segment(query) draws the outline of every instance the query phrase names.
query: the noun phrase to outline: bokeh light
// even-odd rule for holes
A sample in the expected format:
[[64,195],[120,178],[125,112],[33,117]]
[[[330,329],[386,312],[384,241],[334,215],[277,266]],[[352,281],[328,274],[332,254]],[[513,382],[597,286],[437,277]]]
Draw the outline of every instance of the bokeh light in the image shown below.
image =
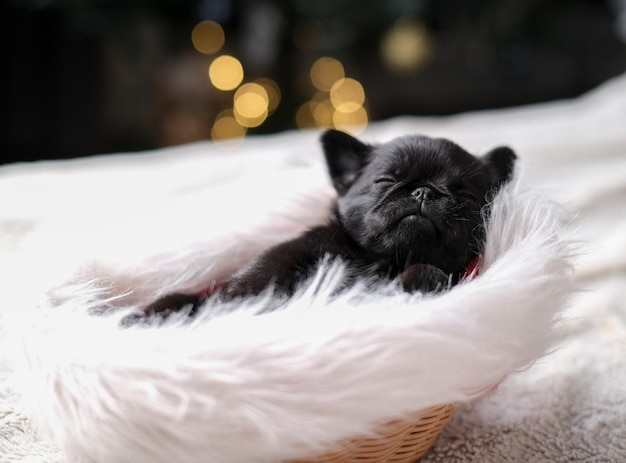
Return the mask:
[[238,123],[231,110],[225,110],[218,115],[211,129],[211,136],[214,141],[219,142],[229,142],[227,146],[233,148],[239,146],[243,137],[245,136],[247,129]]
[[426,27],[421,23],[408,20],[399,20],[390,30],[381,42],[381,53],[384,60],[388,67],[393,70],[399,72],[405,72],[412,71],[424,65],[429,60],[432,53],[432,41]]
[[330,99],[334,107],[339,110],[345,112],[351,112],[356,111],[358,107],[362,106],[365,100],[365,94],[362,85],[354,79],[348,78],[343,78],[334,83],[330,91]]
[[269,100],[268,94],[264,87],[257,83],[247,83],[238,88],[234,96],[234,104],[233,108],[235,117],[238,123],[245,127],[256,127],[262,124],[268,116]]
[[326,91],[330,90],[334,83],[345,77],[344,67],[338,60],[328,57],[321,57],[312,64],[310,71],[310,77],[313,84],[318,90]]
[[199,23],[193,28],[191,36],[192,44],[197,51],[204,54],[210,54],[217,53],[222,47],[224,45],[225,39],[224,31],[220,25],[213,21],[207,20]]
[[313,107],[312,109],[313,102],[309,101],[299,107],[296,113],[296,124],[298,128],[302,130],[315,127],[316,126],[315,121],[313,117]]
[[349,131],[353,134],[358,134],[364,130],[368,123],[368,117],[367,112],[363,106],[359,106],[354,111],[346,112],[339,110],[334,111],[332,121],[335,128],[340,130]]
[[239,60],[232,56],[226,55],[222,55],[214,60],[211,64],[208,71],[210,80],[213,85],[220,90],[227,91],[237,88],[242,81],[244,77],[243,67],[239,61]]
[[312,106],[311,106],[314,122],[317,127],[322,128],[327,128],[333,126],[333,117],[334,109],[329,99],[327,99],[320,101],[312,101]]
[[268,78],[263,77],[254,81],[263,87],[267,93],[268,99],[268,108],[269,114],[276,110],[280,102],[281,98],[281,93],[279,85],[273,80]]
[[296,114],[296,124],[301,129],[314,128],[336,128],[342,130],[349,131],[354,134],[361,132],[367,126],[369,118],[365,106],[365,92],[362,85],[355,79],[345,77],[344,67],[337,59],[326,57],[322,57],[315,61],[311,67],[309,75],[313,86],[318,90],[309,101],[300,106]]

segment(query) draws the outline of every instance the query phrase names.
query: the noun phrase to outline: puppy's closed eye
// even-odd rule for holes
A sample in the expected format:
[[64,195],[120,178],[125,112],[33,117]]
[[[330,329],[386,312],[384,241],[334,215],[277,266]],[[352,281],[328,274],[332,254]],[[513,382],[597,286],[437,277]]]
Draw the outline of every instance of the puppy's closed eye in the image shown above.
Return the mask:
[[382,176],[377,178],[374,182],[376,184],[390,184],[397,183],[397,179],[391,176],[387,175],[386,176]]

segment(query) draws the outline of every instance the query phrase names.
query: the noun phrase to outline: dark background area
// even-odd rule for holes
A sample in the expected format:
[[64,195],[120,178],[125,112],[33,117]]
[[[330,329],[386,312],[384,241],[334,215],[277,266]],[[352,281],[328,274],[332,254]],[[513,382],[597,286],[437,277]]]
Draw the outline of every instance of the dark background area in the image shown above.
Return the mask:
[[[313,62],[324,55],[341,61],[347,75],[359,81],[365,90],[367,115],[371,122],[402,114],[441,115],[479,109],[503,107],[574,97],[626,70],[626,1],[616,0],[599,1],[479,0],[398,0],[384,1],[362,0],[179,0],[142,1],[104,0],[5,0],[0,9],[4,114],[0,135],[1,163],[83,156],[101,153],[141,150],[211,138],[211,128],[219,113],[226,108],[233,94],[212,88],[207,75],[208,66],[218,55],[229,54],[241,60],[248,79],[267,77],[278,83],[282,97],[279,107],[258,127],[248,129],[248,134],[273,132],[296,128],[296,111],[315,91],[306,77]],[[419,41],[419,59],[402,69],[392,67],[381,48],[401,24],[409,24],[409,38]],[[213,56],[196,52],[190,40],[192,28],[202,20],[212,20],[222,25],[226,39],[224,47]]]

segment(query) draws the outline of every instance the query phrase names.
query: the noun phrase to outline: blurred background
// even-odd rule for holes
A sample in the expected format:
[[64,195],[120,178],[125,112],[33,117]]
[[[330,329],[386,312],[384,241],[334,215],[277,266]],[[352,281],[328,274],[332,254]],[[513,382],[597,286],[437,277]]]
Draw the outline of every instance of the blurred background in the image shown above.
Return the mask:
[[329,127],[346,128],[356,134],[370,122],[400,115],[443,115],[479,109],[503,107],[574,97],[626,71],[626,0],[387,0],[9,0],[4,0],[0,9],[4,122],[0,124],[0,163],[74,157],[113,152],[143,150],[213,138],[229,150],[244,136],[288,130]]

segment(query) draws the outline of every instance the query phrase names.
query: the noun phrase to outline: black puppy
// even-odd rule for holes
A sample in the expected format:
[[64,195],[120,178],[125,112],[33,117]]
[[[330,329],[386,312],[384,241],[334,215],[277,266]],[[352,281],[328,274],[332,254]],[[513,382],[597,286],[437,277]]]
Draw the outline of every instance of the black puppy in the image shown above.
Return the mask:
[[[516,156],[510,148],[499,146],[478,159],[451,141],[420,136],[404,136],[383,144],[373,145],[366,144],[342,132],[329,129],[321,138],[328,169],[338,197],[334,213],[326,225],[316,227],[296,238],[271,248],[234,276],[221,289],[218,297],[225,300],[259,294],[272,285],[278,293],[292,295],[300,283],[307,279],[325,256],[341,258],[347,265],[347,286],[360,278],[398,279],[406,291],[432,292],[457,283],[470,261],[479,254],[484,240],[483,209],[495,192],[511,177]],[[198,296],[173,293],[158,300],[147,307],[145,314],[166,314],[186,306],[197,308],[204,300]]]

